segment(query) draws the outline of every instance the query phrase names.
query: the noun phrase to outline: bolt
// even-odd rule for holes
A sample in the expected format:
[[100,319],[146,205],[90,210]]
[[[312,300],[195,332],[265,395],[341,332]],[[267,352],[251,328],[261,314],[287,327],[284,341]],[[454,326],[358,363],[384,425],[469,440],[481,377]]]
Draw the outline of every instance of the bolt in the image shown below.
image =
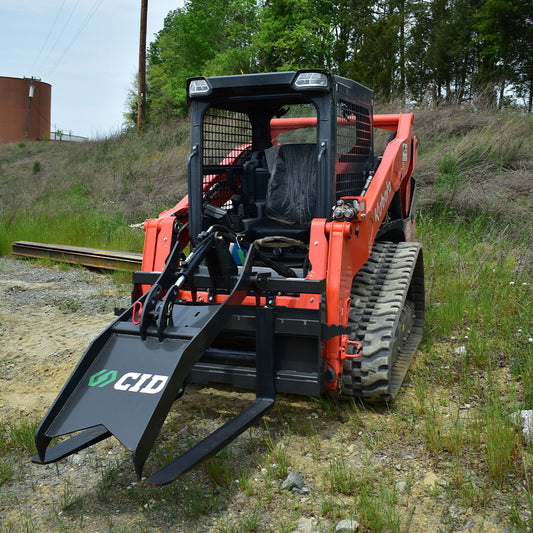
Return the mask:
[[317,241],[315,241],[314,244],[316,246],[318,246],[319,242]]

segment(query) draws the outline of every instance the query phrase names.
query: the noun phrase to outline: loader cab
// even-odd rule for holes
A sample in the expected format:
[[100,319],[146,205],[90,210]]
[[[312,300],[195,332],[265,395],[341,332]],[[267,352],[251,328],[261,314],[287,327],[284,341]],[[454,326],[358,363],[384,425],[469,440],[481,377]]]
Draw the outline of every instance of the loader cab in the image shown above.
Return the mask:
[[188,161],[190,234],[192,247],[196,246],[199,233],[213,224],[220,224],[245,235],[248,241],[269,237],[285,237],[308,245],[311,221],[315,218],[329,218],[337,199],[360,194],[372,168],[373,154],[372,127],[372,91],[352,81],[318,70],[188,79],[187,93],[191,111],[191,154]]

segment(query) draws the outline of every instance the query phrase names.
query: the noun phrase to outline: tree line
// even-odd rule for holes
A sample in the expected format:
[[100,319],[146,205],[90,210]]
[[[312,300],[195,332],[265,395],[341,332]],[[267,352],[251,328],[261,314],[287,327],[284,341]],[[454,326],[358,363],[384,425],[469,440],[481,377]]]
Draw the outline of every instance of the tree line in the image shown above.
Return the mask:
[[531,113],[533,93],[533,3],[528,0],[187,0],[184,6],[168,13],[163,26],[149,47],[147,57],[147,119],[153,122],[170,114],[186,114],[185,80],[191,76],[206,76],[317,68],[324,68],[357,81],[373,89],[381,101],[400,99],[414,105],[473,102],[477,105],[497,107],[524,106]]

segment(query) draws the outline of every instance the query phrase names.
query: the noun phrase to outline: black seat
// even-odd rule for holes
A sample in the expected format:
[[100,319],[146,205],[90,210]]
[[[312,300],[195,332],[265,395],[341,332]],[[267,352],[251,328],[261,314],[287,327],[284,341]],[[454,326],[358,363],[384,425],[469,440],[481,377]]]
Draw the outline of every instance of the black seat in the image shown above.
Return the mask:
[[317,156],[315,144],[285,144],[278,146],[274,146],[265,151],[268,166],[271,176],[269,180],[266,198],[266,217],[278,221],[284,224],[299,226],[308,226],[314,217],[317,199]]
[[310,223],[314,217],[317,200],[317,156],[315,144],[284,144],[264,150],[270,175],[266,196],[265,217],[244,222],[249,234],[249,238],[253,239],[276,236],[284,236],[308,243],[310,231]]

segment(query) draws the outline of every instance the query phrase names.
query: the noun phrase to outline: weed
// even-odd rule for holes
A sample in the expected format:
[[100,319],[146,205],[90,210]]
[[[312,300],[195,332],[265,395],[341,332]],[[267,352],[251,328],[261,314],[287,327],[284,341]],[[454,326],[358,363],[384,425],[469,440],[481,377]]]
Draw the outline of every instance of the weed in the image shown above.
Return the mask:
[[73,488],[68,480],[63,484],[62,491],[60,501],[60,506],[62,511],[70,512],[75,511],[81,510],[82,515],[85,508],[86,503],[84,498],[78,494],[78,492]]
[[519,500],[519,495],[511,493],[510,517],[511,523],[518,527],[519,531],[530,532],[533,524],[533,486],[531,478],[524,460],[522,460],[523,465],[524,481],[523,485],[520,487],[524,492],[526,502],[523,506]]
[[253,486],[251,482],[251,477],[249,468],[245,465],[241,465],[238,479],[239,485],[239,489],[243,491],[248,498],[251,497],[254,492]]
[[14,465],[10,457],[1,456],[0,459],[0,489],[4,483],[10,480],[14,477],[15,471]]
[[112,483],[116,479],[120,466],[119,460],[113,465],[105,467],[101,472],[101,478],[99,482],[96,487],[96,491],[98,500],[103,503],[108,503],[109,501],[108,490]]
[[352,401],[348,410],[347,408],[347,414],[349,423],[354,434],[357,434],[360,430],[362,426],[362,415],[361,408],[353,401]]
[[67,313],[74,313],[78,311],[79,309],[79,302],[71,298],[63,298],[59,303],[59,308],[62,312]]
[[329,471],[329,478],[330,488],[332,492],[339,492],[346,495],[352,495],[358,487],[358,473],[347,466],[345,461],[342,457],[337,459],[337,457],[330,460]]
[[185,486],[182,496],[187,514],[191,517],[196,519],[201,515],[216,511],[220,511],[226,505],[225,501],[221,495],[212,491],[206,490],[197,484],[194,484]]
[[455,465],[452,474],[451,483],[447,486],[452,490],[451,499],[458,496],[462,506],[465,508],[471,508],[478,509],[482,508],[487,504],[487,500],[489,496],[489,490],[485,483],[480,480],[475,478],[470,472],[466,470],[460,465]]
[[325,496],[321,503],[320,512],[322,517],[328,517],[332,519],[342,518],[345,514],[345,510],[343,505],[330,496]]
[[271,466],[272,471],[275,477],[279,479],[285,478],[288,474],[290,464],[289,463],[288,447],[284,443],[280,443],[274,444],[270,440],[268,447],[273,463]]
[[484,415],[485,419],[485,431],[486,439],[485,458],[489,476],[494,482],[500,486],[506,485],[509,479],[510,474],[520,472],[519,449],[520,443],[516,428],[512,424],[507,416],[502,411],[501,398],[494,395],[487,404]]
[[209,477],[214,484],[228,489],[232,486],[234,478],[232,467],[233,459],[231,449],[227,447],[221,450],[216,456],[209,459],[205,464],[205,468]]
[[461,178],[456,160],[453,155],[445,154],[441,162],[440,167],[441,176],[436,182],[438,188],[455,191],[461,185]]
[[35,448],[34,437],[38,422],[33,420],[27,420],[21,419],[9,424],[0,423],[0,453],[4,454],[9,452],[20,453],[27,455],[35,453]]
[[[364,480],[361,484],[357,496],[357,502],[353,512],[359,521],[369,530],[374,532],[389,531],[402,531],[402,519],[397,506],[398,501],[397,492],[393,483],[385,479],[380,479],[377,485],[371,480]],[[404,529],[408,530],[408,526]]]
[[262,515],[259,506],[256,506],[248,512],[246,511],[242,512],[239,517],[231,522],[227,520],[220,524],[220,528],[219,530],[225,533],[249,533],[259,531]]

